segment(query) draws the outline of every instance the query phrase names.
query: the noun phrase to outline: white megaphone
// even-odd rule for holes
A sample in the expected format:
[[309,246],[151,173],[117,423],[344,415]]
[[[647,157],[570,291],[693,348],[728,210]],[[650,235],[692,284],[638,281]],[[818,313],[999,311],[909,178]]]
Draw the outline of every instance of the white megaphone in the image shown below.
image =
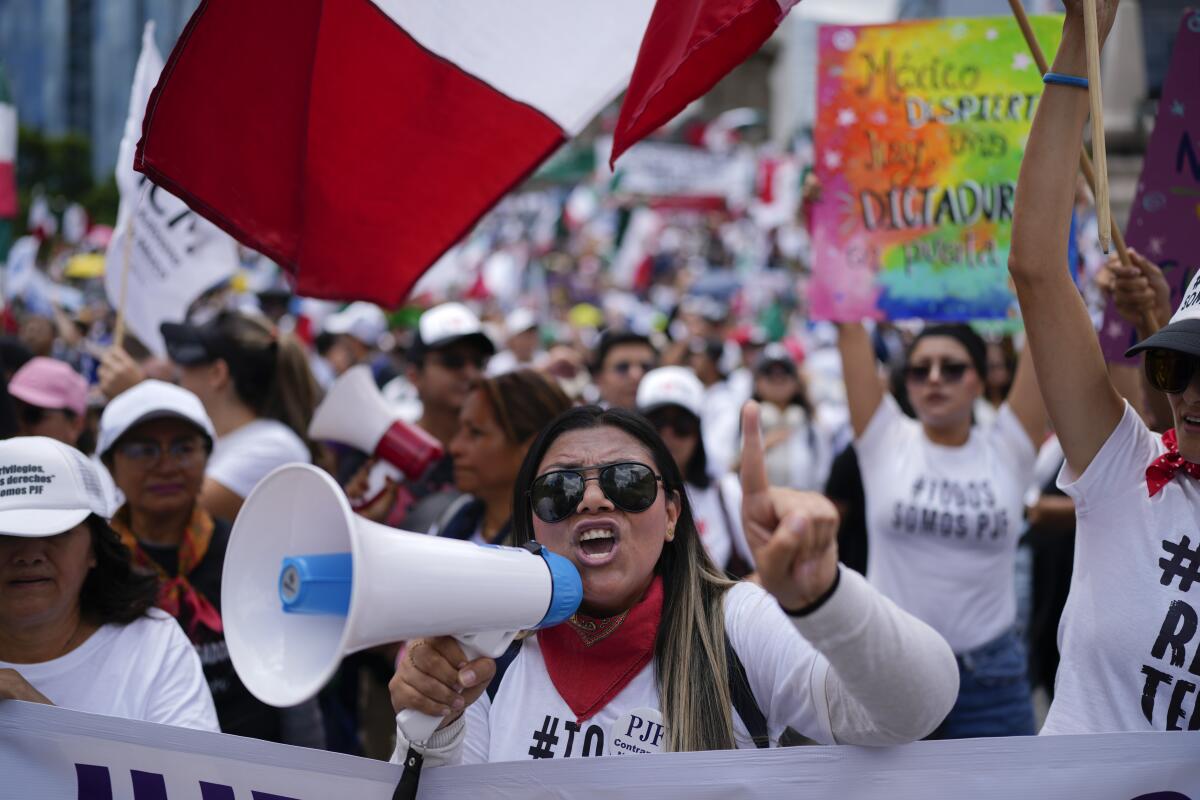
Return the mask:
[[[582,599],[582,582],[571,561],[544,550],[489,546],[396,530],[352,514],[343,490],[327,473],[307,464],[291,464],[275,469],[251,491],[235,521],[224,562],[222,594],[224,632],[231,660],[246,688],[263,702],[280,707],[293,706],[315,695],[331,678],[345,655],[373,646],[421,637],[454,635],[470,658],[501,656],[518,631],[555,625],[572,616]],[[442,720],[407,709],[397,717],[399,726],[411,743],[424,743]]]
[[382,396],[367,365],[359,365],[351,368],[338,377],[315,412],[308,429],[308,436],[315,440],[330,440],[350,445],[394,465],[409,480],[416,480],[443,455],[444,451],[439,441],[422,429],[402,421]]

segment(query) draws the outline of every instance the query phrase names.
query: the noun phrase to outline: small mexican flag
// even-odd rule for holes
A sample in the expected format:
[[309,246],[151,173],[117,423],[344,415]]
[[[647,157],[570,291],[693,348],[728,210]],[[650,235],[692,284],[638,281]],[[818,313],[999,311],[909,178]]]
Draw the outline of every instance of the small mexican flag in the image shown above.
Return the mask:
[[15,166],[17,143],[17,115],[2,68],[0,68],[0,218],[11,218],[17,215],[17,200]]

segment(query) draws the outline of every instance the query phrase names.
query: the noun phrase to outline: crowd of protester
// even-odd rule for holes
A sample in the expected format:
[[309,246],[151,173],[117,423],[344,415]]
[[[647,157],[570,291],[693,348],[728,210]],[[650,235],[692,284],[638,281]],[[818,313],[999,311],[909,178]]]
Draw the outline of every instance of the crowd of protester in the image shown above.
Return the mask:
[[[335,305],[225,287],[201,299],[188,322],[163,325],[166,354],[156,355],[134,339],[111,343],[112,314],[9,305],[0,352],[0,596],[0,700],[25,700],[385,758],[420,744],[431,764],[529,758],[526,730],[547,714],[607,724],[633,706],[661,707],[669,750],[802,742],[882,744],[923,739],[1164,728],[1161,718],[1126,700],[1130,616],[1157,630],[1144,570],[1158,558],[1162,520],[1195,520],[1196,487],[1169,469],[1145,497],[1146,466],[1200,457],[1196,367],[1200,338],[1184,308],[1165,331],[1146,330],[1146,320],[1172,317],[1156,265],[1081,262],[1076,284],[1061,267],[1068,249],[1087,92],[1049,85],[1036,115],[1018,190],[1011,265],[1025,332],[982,335],[967,324],[812,323],[805,314],[804,208],[767,227],[744,209],[662,211],[633,273],[618,274],[630,209],[611,198],[579,218],[577,198],[542,190],[505,203],[480,227],[489,253],[521,262],[515,284],[495,278],[466,287],[437,278],[416,293],[423,306],[392,314],[366,303]],[[318,699],[287,710],[263,705],[239,681],[224,643],[220,584],[232,522],[255,485],[278,465],[311,462],[339,479],[359,515],[395,528],[487,544],[521,545],[533,539],[577,562],[585,601],[570,623],[523,639],[501,670],[488,658],[469,663],[453,639],[416,640],[349,656]],[[443,456],[406,481],[345,442],[311,440],[308,427],[323,393],[353,369],[366,369],[385,402],[442,446]],[[1096,339],[1097,302],[1115,294],[1118,308],[1139,326],[1147,369],[1104,365]],[[1077,3],[1071,2],[1055,71],[1081,75],[1085,66]],[[447,717],[430,742],[408,743],[392,718],[405,707]],[[576,211],[547,226],[545,208]],[[1116,4],[1100,2],[1105,32]]]

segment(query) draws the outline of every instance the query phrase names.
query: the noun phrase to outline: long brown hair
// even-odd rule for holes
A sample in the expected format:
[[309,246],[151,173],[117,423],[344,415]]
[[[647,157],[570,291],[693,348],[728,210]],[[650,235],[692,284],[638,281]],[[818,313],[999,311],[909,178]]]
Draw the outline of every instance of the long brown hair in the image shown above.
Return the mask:
[[512,445],[521,445],[527,443],[550,421],[571,407],[571,400],[555,381],[532,369],[521,369],[481,380],[477,388],[487,397],[497,422]]

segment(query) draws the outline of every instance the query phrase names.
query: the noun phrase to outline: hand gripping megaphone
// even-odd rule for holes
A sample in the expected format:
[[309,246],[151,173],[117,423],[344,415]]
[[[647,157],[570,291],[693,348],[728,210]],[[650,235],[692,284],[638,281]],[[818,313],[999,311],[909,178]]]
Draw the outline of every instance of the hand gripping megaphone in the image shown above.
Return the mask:
[[444,452],[440,442],[422,429],[401,420],[382,396],[367,365],[359,365],[351,368],[338,377],[315,412],[308,429],[308,436],[315,440],[328,440],[347,444],[392,464],[410,480],[418,479]]
[[[225,559],[222,582],[222,611],[227,648],[235,669],[248,690],[262,702],[282,707],[295,705],[315,695],[333,675],[344,656],[372,646],[422,637],[454,635],[470,658],[501,656],[518,631],[559,624],[572,615],[583,598],[580,576],[569,560],[543,550],[488,546],[396,530],[352,514],[344,492],[328,474],[307,464],[290,464],[274,470],[251,491],[235,521]],[[410,742],[424,743],[442,720],[407,709],[398,716],[398,724]]]

